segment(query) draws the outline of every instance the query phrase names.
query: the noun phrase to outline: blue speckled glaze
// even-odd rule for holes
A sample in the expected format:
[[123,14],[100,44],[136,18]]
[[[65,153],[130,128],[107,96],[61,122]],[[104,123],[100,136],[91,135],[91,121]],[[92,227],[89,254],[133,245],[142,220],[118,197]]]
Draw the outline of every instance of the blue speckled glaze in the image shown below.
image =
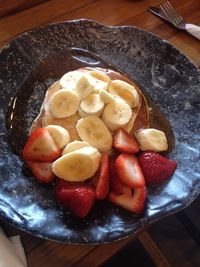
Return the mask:
[[[88,20],[79,20],[54,24],[32,30],[17,37],[4,47],[0,53],[0,155],[0,217],[19,228],[38,236],[56,241],[72,244],[92,244],[110,242],[124,238],[141,230],[150,223],[163,217],[181,210],[191,203],[198,195],[200,190],[200,76],[197,68],[190,60],[174,47],[165,41],[143,30],[131,26],[117,27],[104,26]],[[106,201],[96,203],[92,211],[86,219],[80,220],[74,217],[55,202],[53,185],[40,185],[24,168],[23,163],[19,155],[27,132],[42,103],[45,92],[50,83],[70,68],[67,59],[67,51],[73,47],[87,50],[97,55],[104,62],[104,66],[110,66],[121,71],[137,82],[144,92],[149,94],[169,120],[172,127],[175,139],[175,148],[167,155],[172,159],[177,160],[178,168],[171,179],[159,185],[148,188],[148,198],[146,208],[143,214],[138,217],[111,204]],[[60,64],[58,60],[55,64],[46,64],[44,59],[53,53],[59,54],[66,51],[66,62]],[[22,107],[15,112],[14,105]],[[94,60],[89,65],[99,64]],[[82,64],[85,65],[83,56]],[[44,70],[40,66],[45,66]],[[13,120],[13,125],[9,122]]]

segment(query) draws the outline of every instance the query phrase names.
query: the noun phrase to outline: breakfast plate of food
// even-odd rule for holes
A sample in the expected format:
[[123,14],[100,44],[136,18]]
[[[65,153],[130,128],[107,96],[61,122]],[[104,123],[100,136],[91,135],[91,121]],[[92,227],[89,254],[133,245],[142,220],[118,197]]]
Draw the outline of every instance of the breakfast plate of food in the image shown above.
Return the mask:
[[197,67],[180,51],[162,39],[144,30],[129,26],[117,27],[108,27],[89,20],[78,20],[52,24],[31,30],[15,38],[0,51],[1,68],[0,73],[1,114],[0,197],[0,217],[21,229],[40,237],[70,244],[99,244],[123,239],[144,229],[151,223],[185,208],[198,196],[200,188],[199,161],[200,116],[198,111],[200,91],[199,74]]

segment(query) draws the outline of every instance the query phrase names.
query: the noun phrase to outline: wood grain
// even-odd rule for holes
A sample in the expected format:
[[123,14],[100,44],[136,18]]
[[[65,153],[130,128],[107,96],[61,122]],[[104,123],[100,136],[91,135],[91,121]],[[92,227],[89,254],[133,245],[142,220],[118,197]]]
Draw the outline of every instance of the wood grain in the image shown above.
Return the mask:
[[3,17],[12,15],[17,13],[20,12],[24,11],[24,10],[40,4],[45,2],[48,0],[28,0],[30,1],[24,0],[0,0],[0,18]]
[[116,242],[108,244],[99,245],[95,247],[94,248],[91,252],[84,255],[85,256],[81,258],[73,264],[73,267],[83,267],[94,266],[94,267],[102,265],[107,260],[110,258],[109,251],[111,252],[112,250],[112,256],[118,252],[118,251],[129,243],[131,242],[131,240],[135,237],[129,237],[129,238]]
[[89,253],[93,248],[93,246],[85,245],[81,246],[71,245],[66,245],[53,242],[49,241],[45,241],[39,246],[34,249],[29,253],[27,254],[27,258],[28,266],[31,267],[39,266],[46,267],[55,267],[56,265],[59,267],[66,267],[71,266],[85,255]]
[[10,39],[16,35],[34,27],[44,24],[51,21],[60,15],[64,14],[82,7],[93,1],[90,0],[80,0],[76,1],[72,0],[52,0],[47,2],[19,13],[15,15],[10,16],[0,19],[0,44],[5,44],[5,40],[6,41]]
[[151,238],[147,232],[143,232],[139,237],[140,242],[142,243],[146,250],[149,254],[153,260],[156,265],[156,266],[163,267],[170,267],[170,265],[169,263],[163,254],[157,246],[156,244]]
[[142,1],[135,1],[123,0],[125,1],[118,0],[112,1],[114,0],[104,0],[100,1],[97,1],[93,3],[86,7],[84,7],[80,10],[76,10],[75,12],[71,12],[55,19],[60,20],[66,20],[82,18],[92,19],[97,21],[98,22],[109,25],[117,25],[121,22],[128,19],[129,18],[136,16],[146,11],[149,5],[157,5],[161,3],[163,1],[158,0]]
[[[42,244],[34,249],[34,250],[27,254],[27,258],[29,267],[36,266],[39,261],[42,267],[54,267],[57,262],[59,262],[59,267],[67,267],[71,266],[75,267],[79,267],[98,266],[107,260],[111,255],[107,252],[112,250],[112,255],[118,251],[132,240],[132,238],[128,238],[119,242],[115,242],[113,243],[95,246],[89,245],[84,245],[80,246],[76,245],[65,245],[52,242],[46,241]],[[51,255],[51,263],[49,260],[48,255]]]
[[[167,218],[163,219],[153,227],[148,230],[148,234],[152,240],[153,239],[157,247],[158,245],[160,250],[168,260],[169,264],[173,267],[180,267],[178,266],[187,267],[196,267],[200,266],[200,261],[199,246],[190,235],[186,229],[175,216],[172,216]],[[195,220],[195,218],[192,219]]]
[[[181,31],[174,27],[170,24],[159,18],[153,14],[147,11],[135,16],[131,17],[131,18],[120,23],[118,24],[123,25],[134,25],[140,28],[144,28],[145,29],[153,32],[161,37],[166,39],[177,33]],[[200,11],[200,4],[198,1],[192,0],[194,1],[189,1],[185,4],[185,8],[180,10],[180,13],[186,20],[192,22],[190,23],[200,24],[200,19],[199,15]],[[171,1],[173,5],[173,6],[177,6],[177,4],[173,3],[173,1]],[[178,11],[181,8],[177,8]],[[189,12],[187,11],[190,10]]]

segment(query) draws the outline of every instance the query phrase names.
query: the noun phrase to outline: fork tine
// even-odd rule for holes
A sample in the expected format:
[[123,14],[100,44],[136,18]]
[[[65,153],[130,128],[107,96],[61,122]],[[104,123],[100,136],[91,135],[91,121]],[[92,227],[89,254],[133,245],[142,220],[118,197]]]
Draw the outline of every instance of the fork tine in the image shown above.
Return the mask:
[[171,13],[169,13],[167,8],[166,7],[164,2],[163,5],[162,3],[160,7],[162,12],[167,19],[173,23],[174,23],[174,21],[171,15]]
[[163,4],[163,10],[164,10],[166,15],[171,22],[176,25],[177,23],[175,17],[174,19],[174,15],[169,8],[166,2],[164,3]]
[[183,19],[176,11],[172,6],[168,0],[166,3],[166,5],[168,8],[169,12],[171,12],[174,18],[177,23],[180,23]]
[[170,5],[169,5],[167,1],[165,4],[166,13],[167,11],[169,15],[170,13],[170,16],[172,20],[173,23],[177,24],[178,23],[176,19],[176,16],[174,14],[173,10],[172,10]]
[[169,1],[165,1],[167,2],[162,3],[160,6],[162,12],[166,17],[169,20],[176,26],[183,21],[183,19],[175,10],[171,5]]

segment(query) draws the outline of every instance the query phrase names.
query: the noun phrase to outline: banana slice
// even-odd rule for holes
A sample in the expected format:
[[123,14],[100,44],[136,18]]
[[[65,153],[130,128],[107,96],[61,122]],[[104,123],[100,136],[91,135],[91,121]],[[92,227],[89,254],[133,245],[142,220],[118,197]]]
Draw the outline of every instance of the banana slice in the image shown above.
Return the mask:
[[140,149],[144,151],[149,150],[156,152],[166,151],[168,148],[168,144],[166,136],[164,132],[156,129],[150,128],[148,129],[142,129],[136,132],[135,135],[136,138],[140,146]]
[[104,103],[100,98],[99,94],[91,94],[81,101],[80,107],[84,113],[86,113],[88,115],[95,115],[100,116],[102,112],[104,107]]
[[83,181],[88,179],[92,177],[98,169],[101,155],[100,154],[96,148],[92,147],[85,147],[83,148],[82,148],[64,155],[55,161],[52,166],[52,170],[55,175],[60,178],[69,181]]
[[89,71],[89,74],[96,79],[105,83],[109,83],[110,81],[110,77],[104,73],[100,71],[94,70],[96,71]]
[[[83,118],[87,117],[89,114],[85,113],[81,108],[82,107],[79,107],[78,112],[80,117]],[[102,111],[100,111],[96,113],[95,116],[100,117],[102,113]]]
[[72,71],[68,72],[62,76],[59,82],[59,83],[61,86],[61,88],[72,89],[70,90],[75,90],[76,84],[76,82],[81,75],[81,71],[75,70],[76,71]]
[[64,149],[62,153],[62,155],[69,153],[82,148],[85,147],[90,147],[92,146],[88,143],[83,141],[79,141],[75,140],[75,141],[68,143]]
[[91,93],[92,93],[95,87],[88,75],[89,74],[86,73],[82,74],[79,78],[76,83],[76,87],[75,90],[80,100],[84,99],[85,98]]
[[104,110],[102,115],[102,119],[106,125],[110,130],[114,131],[118,129],[127,125],[130,120],[132,115],[132,111],[129,105],[123,101],[119,100],[117,100],[107,104],[107,105]]
[[63,118],[68,117],[74,114],[75,114],[78,109],[80,102],[78,97],[75,91],[70,90],[66,89],[62,89],[64,90],[60,90],[53,94],[52,98],[50,100],[49,105],[48,107],[50,112],[54,118]]
[[57,145],[59,149],[63,149],[70,141],[70,136],[68,131],[64,128],[58,125],[48,125],[46,128],[52,137],[54,141]]
[[104,123],[99,117],[95,116],[88,116],[85,118],[83,118],[79,120],[76,126],[77,131],[79,135],[82,140],[87,142],[92,146],[96,147],[100,152],[105,153],[110,151],[112,147],[112,136],[110,132]]
[[81,118],[84,118],[88,116],[87,112],[86,114],[79,106],[78,113]]
[[132,108],[136,107],[139,103],[139,96],[135,88],[131,85],[123,81],[119,80],[114,80],[110,83],[108,91],[113,95],[121,98],[128,103],[131,108]]
[[94,93],[98,93],[102,90],[107,90],[108,88],[108,86],[110,82],[110,77],[107,75],[99,71],[89,71],[88,73],[90,77],[91,81],[94,85]]
[[99,93],[100,99],[106,104],[110,103],[116,100],[116,97],[111,94],[105,90],[101,90]]

